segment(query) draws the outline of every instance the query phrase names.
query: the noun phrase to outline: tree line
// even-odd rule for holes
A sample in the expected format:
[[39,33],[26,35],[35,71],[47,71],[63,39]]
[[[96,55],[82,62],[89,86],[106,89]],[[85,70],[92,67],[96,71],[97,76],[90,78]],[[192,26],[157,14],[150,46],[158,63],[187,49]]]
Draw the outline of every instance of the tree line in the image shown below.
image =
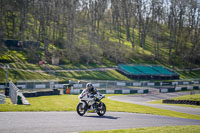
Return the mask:
[[[23,41],[28,40],[33,40],[41,42],[44,50],[44,60],[49,61],[52,56],[58,57],[69,60],[70,62],[89,63],[94,63],[103,62],[107,59],[117,63],[129,62],[131,58],[137,58],[136,54],[139,49],[137,48],[147,49],[147,39],[151,37],[152,43],[150,48],[152,51],[151,60],[155,60],[159,61],[163,60],[172,65],[176,65],[180,61],[185,63],[189,67],[193,64],[200,64],[200,4],[198,0],[0,0],[0,39],[15,39]],[[123,41],[128,41],[132,46],[125,45]],[[55,48],[50,50],[50,46]],[[167,56],[163,56],[164,52]],[[113,42],[113,35],[115,40]]]

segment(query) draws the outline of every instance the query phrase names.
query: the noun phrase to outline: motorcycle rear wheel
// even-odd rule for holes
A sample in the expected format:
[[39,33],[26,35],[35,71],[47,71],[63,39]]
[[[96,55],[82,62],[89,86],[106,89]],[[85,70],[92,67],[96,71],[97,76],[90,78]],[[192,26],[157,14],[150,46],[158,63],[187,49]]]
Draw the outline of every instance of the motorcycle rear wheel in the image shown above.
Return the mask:
[[77,106],[77,113],[81,116],[82,116],[87,112],[85,111],[87,110],[85,106],[84,108],[82,107],[83,103],[79,103]]

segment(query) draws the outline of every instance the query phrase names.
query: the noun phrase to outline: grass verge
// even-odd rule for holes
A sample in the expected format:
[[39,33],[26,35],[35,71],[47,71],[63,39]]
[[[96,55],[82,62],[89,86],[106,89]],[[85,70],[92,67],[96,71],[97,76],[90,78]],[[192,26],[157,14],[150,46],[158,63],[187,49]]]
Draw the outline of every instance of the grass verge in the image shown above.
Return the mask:
[[[30,106],[22,105],[12,105],[10,99],[7,98],[6,100],[6,104],[0,105],[0,112],[11,111],[74,111],[76,110],[76,106],[78,103],[79,102],[78,97],[77,95],[61,95],[57,96],[46,96],[31,98],[27,98],[31,105]],[[121,112],[142,113],[147,114],[161,115],[166,116],[183,118],[196,119],[200,120],[200,116],[199,116],[188,114],[172,111],[161,109],[154,108],[146,106],[128,103],[121,102],[110,100],[106,98],[102,101],[106,104],[107,108],[107,111],[120,112]],[[110,96],[114,96],[112,95],[106,95],[106,97]]]
[[172,133],[170,132],[177,133],[199,133],[200,129],[200,126],[198,125],[189,125],[185,126],[170,126],[158,127],[154,127],[140,128],[130,129],[114,130],[100,131],[96,131],[80,132],[83,133]]
[[186,95],[173,98],[171,99],[176,100],[187,100],[196,101],[200,101],[200,94],[195,94],[193,95]]
[[76,95],[59,95],[54,96],[44,96],[32,98],[26,98],[30,103],[32,105],[13,105],[10,99],[8,98],[6,98],[6,104],[0,105],[0,111],[74,111],[76,106],[78,102],[78,96]]
[[[196,101],[200,101],[200,94],[195,94],[193,95],[186,95],[173,98],[170,99],[174,100],[187,100]],[[181,104],[169,104],[167,105],[181,106],[187,107],[200,108],[200,106],[195,105]],[[155,100],[157,101],[152,101],[148,103],[161,104],[167,104],[162,102],[164,100]]]
[[[16,82],[19,80],[54,80],[63,81],[71,79],[71,80],[82,79],[102,80],[128,80],[130,81],[131,79],[119,73],[115,70],[101,71],[82,71],[78,72],[74,71],[66,72],[58,72],[54,74],[44,73],[35,72],[31,72],[16,70],[9,70],[9,76],[8,74],[9,80],[13,80],[11,81]],[[6,71],[4,69],[0,68],[0,75],[5,75]],[[5,76],[0,76],[0,83],[4,83],[5,81]]]
[[115,70],[109,70],[107,71],[83,71],[77,72],[75,71],[71,72],[73,71],[67,72],[58,72],[57,71],[56,76],[65,77],[77,79],[85,79],[100,80],[132,80],[127,77],[119,73]]
[[183,79],[194,79],[192,78],[196,79],[194,78],[200,78],[200,70],[196,70],[198,71],[191,71],[193,72],[184,71],[186,72],[182,71],[176,71],[180,74],[180,78]]
[[157,101],[152,101],[147,103],[160,104],[165,104],[175,106],[189,107],[196,108],[200,108],[200,106],[195,105],[181,104],[169,104],[161,102],[164,100],[155,100]]

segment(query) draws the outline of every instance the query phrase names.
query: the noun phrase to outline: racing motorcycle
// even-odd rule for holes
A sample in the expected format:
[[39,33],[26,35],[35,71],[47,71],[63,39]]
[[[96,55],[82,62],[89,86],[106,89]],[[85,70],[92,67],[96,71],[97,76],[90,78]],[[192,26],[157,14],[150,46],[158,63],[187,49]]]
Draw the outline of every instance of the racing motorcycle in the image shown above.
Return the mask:
[[105,104],[100,100],[106,97],[105,96],[101,94],[98,94],[90,96],[88,94],[84,93],[82,94],[80,94],[79,97],[80,101],[78,105],[77,106],[77,113],[81,116],[82,116],[87,112],[91,111],[95,111],[99,116],[103,116],[106,112],[106,108]]

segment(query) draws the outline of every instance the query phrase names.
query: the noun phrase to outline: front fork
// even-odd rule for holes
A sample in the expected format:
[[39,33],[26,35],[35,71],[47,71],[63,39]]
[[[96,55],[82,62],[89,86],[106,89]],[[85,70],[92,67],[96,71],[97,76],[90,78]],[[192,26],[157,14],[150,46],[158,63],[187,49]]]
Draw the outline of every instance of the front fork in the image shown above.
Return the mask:
[[82,102],[82,109],[84,109],[86,105],[87,104],[83,101],[80,101],[81,104]]

